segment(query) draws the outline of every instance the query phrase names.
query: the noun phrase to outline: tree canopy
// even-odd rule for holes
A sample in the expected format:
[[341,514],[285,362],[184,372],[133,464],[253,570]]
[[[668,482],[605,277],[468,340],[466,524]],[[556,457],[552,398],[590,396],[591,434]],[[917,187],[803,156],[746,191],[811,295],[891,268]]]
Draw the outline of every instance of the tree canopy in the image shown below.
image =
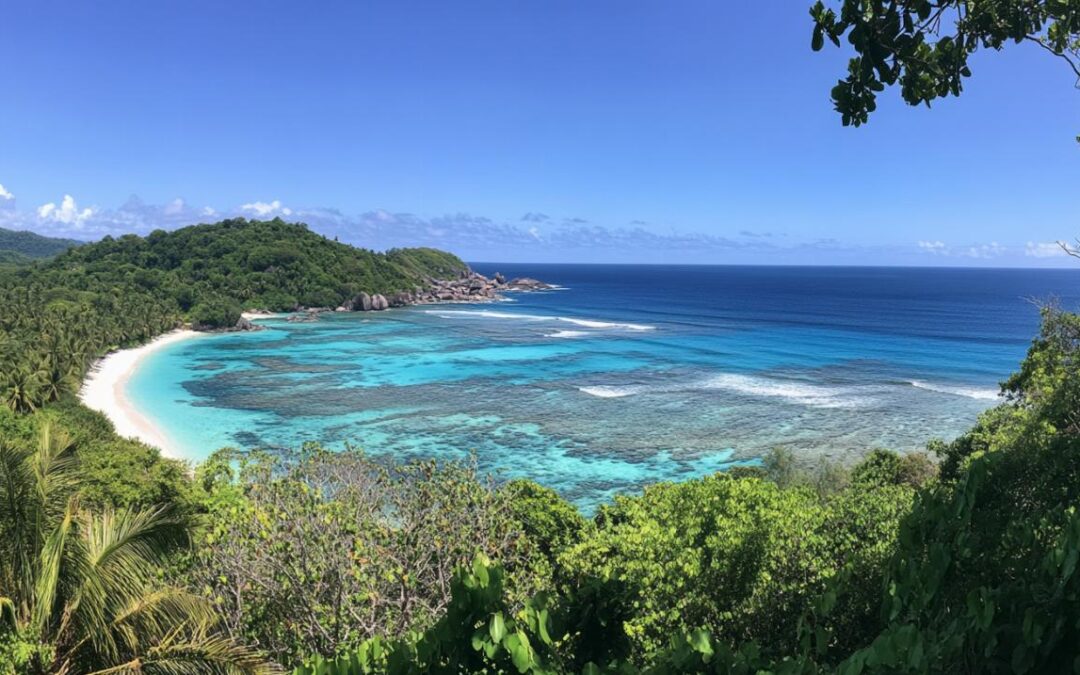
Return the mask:
[[847,75],[832,89],[832,99],[844,125],[863,125],[877,108],[877,94],[892,86],[899,86],[904,101],[911,105],[929,104],[937,98],[961,95],[964,79],[972,75],[968,57],[981,49],[1000,50],[1010,44],[1029,43],[1059,58],[1080,80],[1080,0],[840,0],[835,3],[818,0],[809,11],[814,21],[812,48],[820,51],[827,39],[837,46],[844,40],[856,54],[849,62]]

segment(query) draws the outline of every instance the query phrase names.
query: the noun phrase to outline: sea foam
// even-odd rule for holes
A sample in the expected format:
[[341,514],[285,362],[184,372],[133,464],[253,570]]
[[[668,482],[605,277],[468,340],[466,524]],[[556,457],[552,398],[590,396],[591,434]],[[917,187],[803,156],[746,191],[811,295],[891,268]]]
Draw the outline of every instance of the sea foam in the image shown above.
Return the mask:
[[783,399],[792,403],[821,408],[858,408],[873,404],[875,399],[859,392],[856,388],[830,387],[800,382],[737,374],[721,374],[707,379],[703,384],[703,388],[724,390],[751,396]]
[[648,331],[655,330],[655,326],[644,324],[613,322],[567,317],[503,312],[488,310],[425,310],[425,313],[436,315],[445,318],[466,317],[519,320],[537,322],[564,322],[583,327],[601,330],[609,329],[616,330]]
[[877,399],[871,395],[876,390],[864,387],[828,387],[807,383],[738,374],[724,373],[682,384],[630,385],[619,386],[605,385],[577,387],[579,391],[593,396],[605,398],[618,398],[647,393],[665,393],[681,391],[697,391],[720,390],[747,396],[782,399],[790,403],[821,408],[859,408],[873,405]]
[[917,388],[940,393],[948,394],[982,400],[996,400],[1000,398],[1000,392],[995,389],[955,386],[933,383],[917,380],[910,380],[910,385]]
[[629,396],[640,392],[641,388],[634,386],[586,386],[577,388],[580,391],[589,395],[601,398],[619,398]]

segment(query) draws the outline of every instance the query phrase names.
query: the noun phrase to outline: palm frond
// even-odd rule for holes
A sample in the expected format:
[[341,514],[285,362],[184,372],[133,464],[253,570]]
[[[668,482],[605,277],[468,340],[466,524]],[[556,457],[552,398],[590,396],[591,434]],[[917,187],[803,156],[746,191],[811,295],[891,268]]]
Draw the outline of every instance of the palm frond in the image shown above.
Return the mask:
[[76,501],[70,500],[62,519],[46,538],[40,554],[38,572],[36,581],[32,624],[37,634],[45,634],[52,618],[57,599],[57,591],[60,585],[62,573],[64,569],[65,550],[74,525],[76,506]]
[[35,499],[33,478],[29,470],[30,451],[0,440],[0,554],[0,561],[7,561],[0,568],[0,582],[16,602],[31,594],[34,581],[34,558],[41,533],[36,530],[38,522],[36,512],[39,505]]
[[72,471],[76,462],[71,439],[68,434],[56,428],[50,420],[46,420],[39,430],[37,451],[32,457],[33,468],[40,500],[44,504],[48,504],[51,496],[74,486],[75,478]]
[[78,624],[80,633],[79,648],[89,642],[95,652],[111,660],[125,653],[136,653],[166,632],[169,627],[188,618],[183,612],[156,614],[146,610],[138,615],[143,624],[137,626],[117,621],[116,616],[131,615],[133,606],[156,607],[160,602],[152,602],[158,589],[157,574],[166,556],[185,540],[183,528],[162,509],[136,510],[124,509],[118,511],[108,510],[100,514],[83,513],[80,520],[86,556],[82,585],[75,594],[76,613],[73,620]]
[[80,509],[72,444],[67,436],[47,422],[41,428],[36,448],[18,447],[0,440],[0,613],[0,628],[30,635],[51,653],[48,673],[80,673],[96,669],[101,673],[258,675],[280,672],[258,654],[218,630],[218,619],[210,602],[179,588],[164,585],[159,576],[170,555],[189,542],[186,525],[164,509],[127,509],[90,513]]
[[87,675],[119,675],[123,674],[156,675],[279,675],[284,672],[281,668],[267,661],[261,654],[226,637],[212,632],[205,626],[197,626],[190,630],[187,626],[179,626],[143,656],[112,667],[93,672]]

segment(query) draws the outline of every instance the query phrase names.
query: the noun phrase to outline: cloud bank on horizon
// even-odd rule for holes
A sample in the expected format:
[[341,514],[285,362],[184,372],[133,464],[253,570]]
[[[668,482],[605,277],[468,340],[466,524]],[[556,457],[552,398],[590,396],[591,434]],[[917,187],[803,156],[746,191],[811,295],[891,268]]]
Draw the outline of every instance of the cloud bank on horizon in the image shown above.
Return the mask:
[[233,217],[260,219],[280,218],[305,223],[317,232],[351,244],[377,250],[411,246],[429,246],[451,251],[467,260],[509,262],[602,262],[606,263],[883,264],[978,266],[1063,266],[1071,264],[1057,242],[984,243],[948,243],[938,240],[891,244],[855,245],[828,238],[798,241],[785,234],[734,228],[730,236],[658,228],[638,219],[621,226],[599,225],[577,217],[559,217],[529,210],[514,223],[466,213],[447,214],[433,217],[378,209],[350,215],[336,209],[289,207],[279,200],[253,201],[222,211],[206,206],[195,207],[179,197],[164,204],[149,204],[134,195],[118,208],[80,205],[71,194],[28,210],[16,207],[15,195],[0,183],[0,227],[87,241],[126,234],[144,235],[158,229],[166,230]]

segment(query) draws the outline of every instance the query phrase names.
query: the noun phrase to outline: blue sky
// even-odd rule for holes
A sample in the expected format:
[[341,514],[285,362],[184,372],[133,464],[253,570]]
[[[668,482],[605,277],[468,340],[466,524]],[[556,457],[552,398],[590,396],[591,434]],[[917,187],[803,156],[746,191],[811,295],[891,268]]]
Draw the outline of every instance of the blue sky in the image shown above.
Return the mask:
[[235,214],[289,216],[349,242],[374,247],[415,244],[442,246],[473,260],[1002,265],[1065,265],[1050,243],[1080,234],[1080,92],[1071,71],[1031,46],[977,55],[964,96],[924,109],[907,108],[889,91],[868,127],[842,128],[827,93],[845,68],[846,53],[809,51],[809,0],[750,3],[684,2],[272,2],[256,2],[8,2],[0,22],[0,225],[89,238],[125,231],[142,233]]

